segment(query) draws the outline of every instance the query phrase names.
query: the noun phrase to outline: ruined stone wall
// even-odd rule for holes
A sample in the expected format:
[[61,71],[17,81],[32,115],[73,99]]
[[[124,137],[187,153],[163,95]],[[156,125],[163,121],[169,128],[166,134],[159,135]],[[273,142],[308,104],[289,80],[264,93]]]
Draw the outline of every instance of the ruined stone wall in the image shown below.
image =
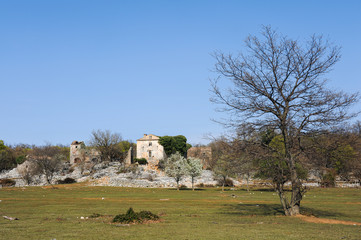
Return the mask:
[[73,164],[83,162],[99,162],[100,160],[100,153],[94,149],[90,149],[85,146],[84,142],[74,141],[73,141],[70,147],[70,164]]
[[212,151],[211,147],[191,147],[187,152],[187,157],[191,157],[200,159],[202,160],[203,168],[204,169],[206,169],[210,167],[210,163],[212,160]]

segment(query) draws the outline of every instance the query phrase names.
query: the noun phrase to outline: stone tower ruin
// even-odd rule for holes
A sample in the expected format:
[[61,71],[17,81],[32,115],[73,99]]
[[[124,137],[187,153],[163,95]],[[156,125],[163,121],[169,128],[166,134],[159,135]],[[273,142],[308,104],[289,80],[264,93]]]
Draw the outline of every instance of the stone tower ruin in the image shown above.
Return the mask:
[[74,164],[84,162],[92,162],[94,163],[99,162],[100,158],[100,153],[94,149],[91,149],[87,148],[83,141],[73,141],[70,146],[70,164]]
[[85,160],[85,151],[86,147],[84,143],[85,142],[79,141],[81,142],[75,141],[73,141],[70,146],[70,164],[78,163]]

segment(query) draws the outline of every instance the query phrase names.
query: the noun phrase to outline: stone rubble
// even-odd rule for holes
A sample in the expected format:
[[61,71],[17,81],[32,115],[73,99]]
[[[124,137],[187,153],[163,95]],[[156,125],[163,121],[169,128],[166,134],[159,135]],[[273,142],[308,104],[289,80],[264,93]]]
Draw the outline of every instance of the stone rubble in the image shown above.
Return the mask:
[[[76,180],[76,182],[88,182],[92,185],[97,186],[109,186],[130,187],[153,188],[172,188],[176,187],[176,183],[173,178],[165,176],[164,172],[157,170],[151,170],[147,169],[143,166],[139,166],[131,172],[121,172],[122,166],[119,162],[112,162],[108,163],[100,163],[93,166],[89,166],[85,169],[79,166],[72,166],[68,163],[64,163],[64,165],[59,171],[55,173],[52,180],[52,184],[56,184],[58,180],[63,180],[67,178],[72,178]],[[16,180],[16,187],[27,186],[26,181],[23,180],[17,168],[11,170],[0,172],[0,179],[4,179],[6,178]],[[196,178],[194,184],[195,186],[200,184],[207,185],[212,185],[214,186],[218,183],[212,171],[208,170],[203,170],[202,175]],[[48,185],[44,175],[32,177],[30,186],[43,186]],[[180,186],[185,186],[189,188],[192,186],[190,177],[184,177],[180,182]],[[239,185],[239,181],[234,181],[235,185]]]
[[[176,183],[173,178],[166,176],[164,172],[146,167],[141,165],[136,167],[125,169],[121,163],[117,162],[112,162],[108,163],[102,163],[86,165],[76,165],[71,166],[70,163],[64,163],[60,170],[53,175],[52,184],[56,184],[59,180],[63,180],[67,178],[71,178],[78,182],[87,182],[91,185],[96,186],[109,186],[149,188],[176,188]],[[18,170],[25,166],[19,165],[18,167],[10,170],[0,172],[0,179],[11,179],[16,182],[15,187],[19,187],[28,186],[26,181],[22,177]],[[213,186],[217,186],[217,177],[211,170],[203,170],[201,175],[195,179],[194,185]],[[29,186],[43,186],[48,185],[44,175],[37,175],[32,177]],[[266,181],[260,181],[252,178],[248,183],[250,185],[273,187],[271,183]],[[360,187],[360,183],[348,183],[338,181],[335,186],[342,188],[346,187]],[[190,189],[192,185],[190,177],[183,177],[180,182],[180,186],[185,186]],[[232,179],[235,186],[247,186],[247,180],[238,180]],[[319,182],[310,181],[303,184],[308,187],[321,187]]]

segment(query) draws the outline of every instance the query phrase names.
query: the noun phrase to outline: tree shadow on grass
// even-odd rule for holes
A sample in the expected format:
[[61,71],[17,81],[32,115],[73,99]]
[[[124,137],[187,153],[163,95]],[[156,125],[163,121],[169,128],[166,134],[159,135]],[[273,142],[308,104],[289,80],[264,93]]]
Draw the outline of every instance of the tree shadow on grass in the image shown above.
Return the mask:
[[245,216],[267,216],[280,215],[284,215],[282,207],[278,204],[230,204],[226,204],[225,206],[228,211],[222,213],[227,214]]
[[300,211],[302,215],[313,216],[323,218],[327,218],[342,217],[346,216],[345,214],[335,211],[328,211],[312,208],[306,207],[302,207],[302,205]]
[[[239,203],[241,204],[228,204],[224,205],[228,211],[222,212],[224,214],[244,216],[285,216],[282,206],[279,204],[245,204]],[[301,207],[301,214],[304,215],[319,217],[324,218],[330,218],[346,216],[344,214],[334,211],[327,211],[311,208],[305,207]]]

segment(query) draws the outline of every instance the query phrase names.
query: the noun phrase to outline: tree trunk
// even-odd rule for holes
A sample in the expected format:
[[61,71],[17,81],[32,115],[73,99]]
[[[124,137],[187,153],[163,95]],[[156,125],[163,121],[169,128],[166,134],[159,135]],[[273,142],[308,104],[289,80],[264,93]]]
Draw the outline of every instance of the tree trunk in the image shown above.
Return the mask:
[[284,192],[283,188],[283,184],[279,183],[276,183],[276,187],[275,187],[280,199],[281,204],[283,208],[284,212],[286,216],[290,216],[289,211],[289,204],[287,200],[287,197]]
[[250,177],[248,173],[246,176],[247,188],[247,192],[249,192],[249,177]]
[[224,192],[224,188],[226,180],[226,177],[223,177],[222,190],[222,192]]
[[[285,215],[290,216],[292,216],[300,214],[300,203],[302,199],[303,189],[302,184],[298,177],[295,160],[292,156],[290,151],[291,147],[290,138],[288,134],[288,132],[286,128],[281,128],[282,130],[282,134],[284,139],[285,155],[285,159],[290,172],[292,189],[291,199],[289,203],[289,204],[285,201],[286,205],[282,205],[285,211]],[[288,200],[282,190],[282,198],[280,194],[281,204],[283,200]]]
[[192,191],[194,191],[194,177],[192,177]]
[[51,184],[52,176],[50,176],[50,174],[44,170],[44,174],[47,182],[54,190],[56,188]]
[[292,156],[287,157],[289,158],[288,160],[291,176],[292,192],[291,199],[289,207],[289,212],[290,216],[296,215],[300,214],[300,203],[302,199],[303,195],[303,187],[297,173],[295,160],[294,160]]

